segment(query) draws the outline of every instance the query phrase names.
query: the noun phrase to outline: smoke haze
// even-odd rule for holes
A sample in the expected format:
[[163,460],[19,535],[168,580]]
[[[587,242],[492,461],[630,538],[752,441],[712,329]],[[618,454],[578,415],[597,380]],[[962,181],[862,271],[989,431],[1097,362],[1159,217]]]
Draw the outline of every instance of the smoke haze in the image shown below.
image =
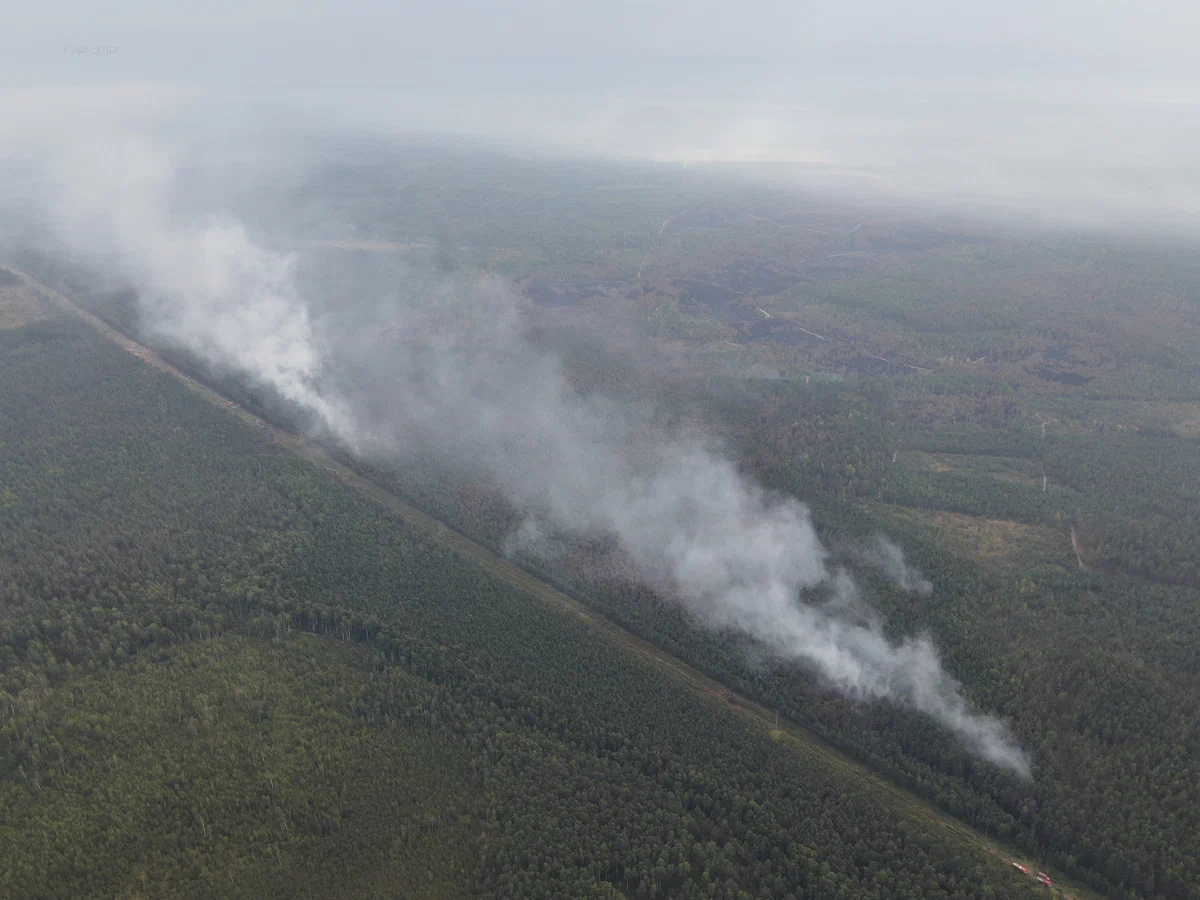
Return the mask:
[[[647,430],[647,412],[574,390],[555,355],[537,348],[524,334],[519,301],[504,282],[494,277],[416,271],[394,262],[381,271],[329,281],[337,296],[322,299],[315,261],[273,251],[253,240],[245,228],[227,219],[185,217],[170,208],[172,165],[168,154],[144,139],[122,132],[56,157],[50,174],[52,221],[67,245],[137,287],[145,329],[223,370],[270,388],[303,412],[312,429],[368,459],[391,461],[419,451],[482,473],[531,519],[514,538],[527,552],[545,546],[549,534],[614,537],[640,578],[671,593],[705,624],[750,635],[779,659],[801,666],[832,688],[859,699],[885,698],[933,717],[974,753],[1024,778],[1030,763],[1002,722],[972,710],[926,636],[892,641],[847,572],[833,569],[803,503],[763,491],[701,434],[670,438]],[[881,539],[871,558],[907,590],[928,593],[932,586],[906,565],[899,548]],[[411,340],[379,345],[383,334],[414,336]]]
[[933,591],[933,584],[922,576],[920,572],[906,562],[902,549],[889,540],[886,536],[878,535],[873,544],[859,554],[862,559],[880,570],[903,590],[928,597]]
[[148,332],[192,352],[219,372],[232,371],[273,389],[278,395],[311,415],[314,421],[353,450],[357,436],[349,412],[337,397],[321,391],[316,384],[322,369],[321,349],[293,278],[294,257],[273,253],[255,244],[240,223],[219,219],[183,224],[172,223],[167,204],[174,168],[167,154],[137,135],[118,133],[80,143],[68,153],[54,158],[47,179],[51,186],[53,217],[68,248],[124,278],[136,287]]
[[[1074,0],[886,3],[770,0],[738,5],[676,1],[553,4],[524,0],[499,5],[466,0],[437,4],[256,0],[209,3],[187,14],[122,2],[95,6],[66,0],[49,9],[24,4],[8,17],[0,84],[29,86],[19,104],[34,116],[47,110],[46,93],[76,137],[90,132],[93,122],[130,115],[128,108],[187,94],[206,122],[266,130],[295,115],[325,127],[395,131],[432,130],[584,154],[686,161],[778,161],[797,164],[786,178],[815,177],[928,200],[974,199],[998,209],[1105,227],[1149,226],[1193,229],[1200,206],[1200,174],[1193,149],[1200,140],[1200,65],[1192,37],[1200,27],[1200,7],[1182,0]],[[119,103],[99,97],[102,86],[125,95]],[[196,122],[181,115],[171,130],[192,130]],[[91,93],[88,104],[69,102],[71,91]]]
[[[1002,722],[972,709],[927,636],[891,639],[860,585],[833,563],[802,503],[761,490],[707,435],[658,433],[649,410],[576,391],[556,356],[527,337],[520,299],[502,279],[390,263],[377,271],[341,272],[230,211],[235,203],[309,174],[321,142],[347,135],[429,132],[481,138],[518,153],[652,160],[740,174],[944,209],[962,204],[997,215],[1139,232],[1192,233],[1200,219],[1200,62],[1193,45],[1200,12],[1179,0],[1075,0],[885,3],[763,0],[748,4],[641,2],[556,4],[526,0],[500,5],[464,0],[434,5],[216,0],[192,12],[70,0],[54,9],[27,5],[10,15],[0,71],[0,86],[0,199],[10,214],[0,236],[41,227],[65,251],[136,288],[146,331],[278,395],[300,413],[303,427],[367,459],[389,461],[426,453],[483,476],[528,517],[509,539],[514,552],[550,553],[574,536],[614,539],[639,578],[676,598],[710,627],[735,630],[851,697],[889,699],[933,717],[975,753],[1023,777],[1030,764]],[[853,555],[911,593],[927,597],[935,587],[883,536]],[[449,271],[455,248],[438,250]]]

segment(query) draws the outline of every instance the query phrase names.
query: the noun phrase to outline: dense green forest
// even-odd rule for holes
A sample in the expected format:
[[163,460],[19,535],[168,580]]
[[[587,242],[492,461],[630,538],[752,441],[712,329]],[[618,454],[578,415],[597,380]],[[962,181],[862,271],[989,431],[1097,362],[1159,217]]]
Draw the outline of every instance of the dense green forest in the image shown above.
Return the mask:
[[[636,633],[989,834],[1113,897],[1200,897],[1200,428],[1200,256],[1178,242],[1005,226],[948,214],[921,217],[831,202],[773,186],[695,179],[664,168],[557,166],[415,150],[385,164],[336,163],[297,195],[259,199],[263,221],[286,217],[297,234],[358,261],[387,252],[414,266],[479,267],[511,278],[532,340],[557,354],[579,390],[649,405],[665,434],[682,422],[717,436],[759,483],[805,500],[836,562],[854,570],[894,634],[930,633],[975,705],[1008,719],[1034,760],[1034,781],[1022,784],[973,758],[929,721],[887,703],[857,704],[822,689],[802,672],[764,662],[740,637],[699,627],[672,600],[636,583],[612,545],[557,535],[565,553],[516,561]],[[211,434],[181,457],[127,448],[151,476],[110,495],[80,493],[95,465],[56,463],[73,492],[56,503],[49,485],[37,491],[57,529],[79,502],[151,524],[120,548],[152,546],[165,556],[141,560],[147,593],[125,592],[147,611],[186,589],[206,598],[186,627],[202,638],[227,631],[288,646],[287,628],[337,632],[412,676],[467,697],[489,685],[488,703],[514,711],[530,753],[580,775],[579,798],[604,778],[632,779],[631,804],[657,783],[695,815],[726,837],[739,790],[762,805],[765,787],[733,773],[783,769],[733,722],[696,731],[670,704],[650,697],[671,687],[632,663],[603,663],[601,644],[565,648],[554,624],[496,584],[458,592],[429,573],[465,585],[463,567],[428,546],[395,583],[368,573],[382,561],[357,523],[394,535],[377,511],[332,512],[330,486],[256,436],[192,406],[173,427]],[[620,869],[594,868],[618,843],[538,792],[552,788],[533,779],[507,827],[490,829],[487,807],[462,833],[479,844],[455,866],[479,858],[481,890],[531,897],[534,872],[568,896],[605,883],[618,892],[709,890],[694,858],[667,853],[669,828],[648,857],[623,846]],[[424,457],[393,467],[343,461],[494,551],[503,552],[523,515],[476,474]],[[872,867],[856,856],[826,884],[796,880],[803,867],[760,875],[779,847],[754,861],[733,855],[720,868],[744,892],[903,896],[902,881],[868,885],[863,872],[912,872],[892,855]],[[58,322],[15,329],[7,365],[46,365],[44,351],[80,353],[89,371],[121,370],[120,379],[162,380]],[[128,335],[140,334],[136,299],[44,257],[20,261]],[[918,602],[861,564],[854,551],[881,531],[895,540],[935,588]],[[161,355],[260,415],[288,426],[288,410],[275,398],[166,345]],[[171,420],[163,403],[197,403],[164,384],[87,428],[149,428],[150,412]],[[83,410],[77,407],[27,422],[29,447],[80,447]],[[821,841],[865,840],[868,853],[891,841],[858,819],[834,819]],[[556,851],[528,852],[551,818],[581,849],[574,869]],[[770,821],[737,836],[785,830],[787,860],[801,852],[794,821],[773,805]],[[664,773],[693,753],[713,764],[687,791]],[[605,729],[654,759],[619,768]],[[438,717],[452,733],[491,718],[462,698],[462,717]],[[210,495],[213,508],[194,524],[169,504]],[[52,566],[28,573],[40,596],[79,597],[51,584]],[[7,404],[29,418],[38,403],[4,380]],[[517,786],[521,779],[490,758],[478,776]],[[934,890],[942,853],[908,891]],[[202,542],[210,555],[176,557],[173,540]],[[108,551],[91,559],[97,573],[131,561]],[[35,542],[23,527],[12,558],[31,559]],[[847,852],[805,837],[823,864]],[[492,597],[502,595],[522,626],[502,622]],[[641,699],[638,717],[614,704],[623,692]],[[980,872],[977,890],[1018,891]],[[850,814],[827,796],[814,817]],[[399,649],[428,637],[437,654]],[[129,656],[156,643],[143,637],[120,649]],[[429,598],[455,596],[454,616]],[[389,553],[415,552],[392,536]],[[105,614],[77,627],[91,636]],[[527,835],[504,851],[504,834]]]
[[52,317],[0,333],[3,504],[0,508],[0,712],[0,879],[6,896],[499,896],[956,897],[1037,896],[1041,888],[945,829],[802,755],[585,624],[487,575],[169,377],[143,364],[74,320]]
[[[710,632],[688,618],[676,604],[630,582],[599,552],[583,547],[556,560],[526,559],[524,563],[687,661],[810,728],[986,831],[1005,838],[1112,893],[1123,884],[1152,895],[1188,897],[1195,886],[1196,820],[1190,800],[1197,782],[1198,720],[1198,595],[1192,590],[1148,584],[1126,576],[1071,571],[1063,565],[1038,561],[1040,533],[1017,561],[980,559],[976,542],[955,549],[919,519],[842,510],[832,504],[819,510],[826,537],[835,542],[869,534],[883,522],[936,587],[932,601],[916,605],[887,583],[873,583],[874,598],[898,632],[930,629],[937,636],[949,663],[981,706],[1011,717],[1024,744],[1034,748],[1037,770],[1033,786],[1018,785],[975,761],[928,721],[882,702],[864,707],[830,694],[792,669],[760,667],[737,636]],[[399,487],[466,532],[503,544],[502,535],[519,520],[491,495],[454,490],[456,481],[433,466],[372,473],[383,482]],[[1159,819],[1165,797],[1169,815]]]

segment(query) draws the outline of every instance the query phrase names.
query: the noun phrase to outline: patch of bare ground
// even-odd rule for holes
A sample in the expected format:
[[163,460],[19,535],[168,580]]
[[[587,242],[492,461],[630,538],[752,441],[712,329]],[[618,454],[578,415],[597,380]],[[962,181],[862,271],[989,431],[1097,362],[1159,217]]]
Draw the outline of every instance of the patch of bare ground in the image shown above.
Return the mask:
[[1038,464],[1028,460],[974,455],[966,456],[949,453],[929,453],[915,450],[911,458],[919,465],[931,471],[942,473],[952,472],[988,478],[1009,483],[1042,486],[1042,473]]
[[1151,408],[1155,416],[1170,424],[1173,430],[1182,437],[1200,437],[1200,403],[1188,402],[1156,401],[1151,404]]
[[12,329],[45,318],[47,314],[47,307],[35,294],[33,290],[19,275],[4,267],[0,267],[0,330]]
[[944,542],[953,549],[998,562],[1022,560],[1038,557],[1053,565],[1061,565],[1067,560],[1074,566],[1073,554],[1068,538],[1054,529],[1007,520],[981,517],[945,511],[878,503],[871,503],[866,508],[870,514],[887,522],[914,524],[933,533],[936,539]]
[[1030,548],[1045,549],[1060,542],[1060,536],[1050,529],[1006,520],[977,517],[947,512],[935,512],[932,517],[933,524],[939,529],[956,531],[968,537],[979,553],[985,556],[1002,557]]

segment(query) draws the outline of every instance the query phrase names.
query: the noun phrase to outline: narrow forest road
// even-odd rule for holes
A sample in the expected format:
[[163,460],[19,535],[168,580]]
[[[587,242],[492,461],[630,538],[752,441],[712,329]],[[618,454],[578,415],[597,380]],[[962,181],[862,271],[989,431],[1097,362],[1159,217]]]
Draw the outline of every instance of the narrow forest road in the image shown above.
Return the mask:
[[660,226],[641,262],[636,277],[636,281],[641,281],[643,269],[647,262],[651,257],[658,243],[658,239],[663,235],[665,228],[668,223],[682,214],[682,211],[662,221]]
[[868,254],[872,251],[865,250],[858,250],[856,251],[847,251],[815,257],[811,257],[799,260],[795,265],[798,267],[813,261],[818,261],[854,255]]
[[780,229],[794,229],[812,233],[826,235],[835,233],[826,229],[820,229],[805,225],[799,224],[787,224],[781,223],[774,219],[758,216],[748,212],[738,212],[737,215],[741,215],[755,221],[764,222],[768,223]]
[[[618,645],[748,720],[752,725],[807,758],[803,764],[828,766],[839,771],[841,776],[867,790],[895,813],[930,825],[991,856],[1008,870],[1017,861],[1033,871],[1045,869],[1018,849],[986,835],[850,757],[804,727],[778,717],[778,713],[752,701],[608,619],[604,615],[513,564],[330,457],[326,450],[315,442],[262,421],[207,386],[192,379],[162,359],[149,348],[126,336],[66,297],[10,267],[13,272],[65,310],[77,316],[101,334],[151,366],[170,375],[219,408],[270,435],[280,445],[328,472],[337,480],[398,515],[410,526],[423,531],[464,559],[539,600],[564,608],[606,635]],[[1054,895],[1071,900],[1102,900],[1102,895],[1055,873]]]
[[1070,531],[1071,544],[1076,556],[1078,564],[1081,569],[1086,569],[1087,567],[1083,561],[1074,525],[1072,525]]

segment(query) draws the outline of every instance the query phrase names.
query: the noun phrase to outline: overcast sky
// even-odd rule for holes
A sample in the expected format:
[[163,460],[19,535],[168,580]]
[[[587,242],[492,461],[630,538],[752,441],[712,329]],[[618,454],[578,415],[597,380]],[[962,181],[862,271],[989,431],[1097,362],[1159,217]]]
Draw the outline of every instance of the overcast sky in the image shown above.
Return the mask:
[[181,123],[227,131],[289,119],[400,131],[417,128],[488,134],[568,150],[671,159],[783,159],[874,169],[905,183],[941,189],[984,189],[1038,197],[1052,189],[1073,196],[1192,208],[1200,181],[1193,149],[1200,138],[1200,4],[1186,0],[754,0],[743,2],[651,0],[376,3],[299,0],[216,0],[199,4],[61,2],[14,4],[6,13],[0,68],[3,110],[10,122],[35,122],[43,129],[132,118],[161,121],[164,109],[174,110]]
[[631,62],[639,72],[652,61],[669,64],[754,63],[890,77],[928,76],[936,79],[1032,77],[1194,79],[1200,66],[1195,48],[1200,6],[1187,0],[913,0],[904,3],[885,0],[611,0],[604,2],[533,0],[415,3],[255,0],[214,0],[200,4],[62,1],[14,5],[5,15],[6,66],[15,77],[31,65],[39,78],[88,80],[105,77],[103,68],[50,59],[66,42],[115,46],[121,51],[104,64],[122,77],[209,82],[251,71],[276,85],[410,86],[422,82],[430,62],[437,80],[450,79],[456,65],[487,69],[502,83],[518,80],[532,70],[551,65],[569,82],[579,76],[626,81],[621,74]]

